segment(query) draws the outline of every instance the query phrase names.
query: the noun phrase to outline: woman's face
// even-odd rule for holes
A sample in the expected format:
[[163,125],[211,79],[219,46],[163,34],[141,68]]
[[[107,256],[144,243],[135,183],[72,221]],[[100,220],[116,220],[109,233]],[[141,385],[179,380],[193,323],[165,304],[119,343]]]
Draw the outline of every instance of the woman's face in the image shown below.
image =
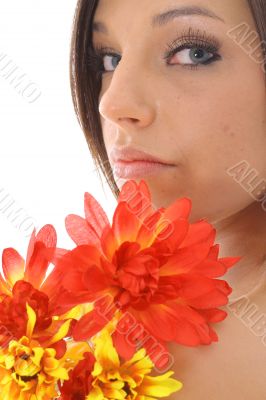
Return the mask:
[[[102,76],[102,87],[99,100],[99,107],[105,144],[109,158],[113,149],[127,146],[144,151],[163,160],[173,166],[159,169],[148,175],[138,176],[135,180],[145,179],[151,190],[154,207],[166,206],[179,197],[190,197],[193,203],[191,219],[206,217],[213,222],[232,216],[255,201],[226,171],[244,159],[263,179],[266,175],[265,82],[262,64],[255,61],[227,31],[245,22],[250,32],[257,30],[246,0],[186,0],[100,0],[94,19],[106,26],[108,34],[96,29],[93,34],[93,45],[111,48],[113,55],[103,55],[103,62],[105,71]],[[192,6],[206,9],[219,18],[194,14],[180,15],[170,20],[162,19],[160,24],[152,25],[153,17],[166,11]],[[127,180],[115,175],[119,188]],[[169,55],[170,51],[184,43],[185,47]],[[258,36],[251,46],[249,52],[259,44]]]

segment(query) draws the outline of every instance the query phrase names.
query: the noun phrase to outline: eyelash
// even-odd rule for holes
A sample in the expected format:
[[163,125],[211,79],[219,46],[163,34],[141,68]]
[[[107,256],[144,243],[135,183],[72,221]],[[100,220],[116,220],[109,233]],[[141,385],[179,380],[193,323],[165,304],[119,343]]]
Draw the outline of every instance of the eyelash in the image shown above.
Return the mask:
[[[218,53],[221,46],[218,40],[212,35],[206,33],[206,31],[195,30],[191,27],[187,30],[183,31],[179,37],[166,45],[166,52],[163,59],[168,59],[172,57],[176,54],[185,49],[201,49],[213,54],[211,58],[204,62],[195,64],[185,64],[180,66],[193,70],[197,69],[199,65],[207,65],[221,59],[221,57]],[[116,57],[118,55],[110,48],[100,45],[94,47],[94,49],[89,49],[89,64],[94,70],[97,74],[101,75],[108,72],[114,72],[102,70],[103,62],[103,57],[106,56]]]
[[221,57],[218,53],[221,47],[220,42],[212,34],[208,34],[204,31],[196,30],[190,27],[187,31],[183,31],[179,37],[173,41],[167,44],[166,49],[166,55],[162,58],[167,59],[173,56],[182,50],[187,49],[201,49],[213,54],[211,58],[204,62],[196,64],[186,64],[181,66],[191,69],[197,69],[199,65],[207,65],[212,63],[221,59]]

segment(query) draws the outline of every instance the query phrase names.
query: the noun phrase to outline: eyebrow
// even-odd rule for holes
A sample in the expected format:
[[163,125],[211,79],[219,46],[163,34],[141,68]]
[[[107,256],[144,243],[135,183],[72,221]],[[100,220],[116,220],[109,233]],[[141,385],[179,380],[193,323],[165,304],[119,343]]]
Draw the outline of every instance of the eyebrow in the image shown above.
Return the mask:
[[[152,28],[159,27],[165,25],[174,19],[178,17],[187,16],[201,16],[208,17],[214,19],[219,20],[225,23],[224,19],[219,16],[209,9],[203,7],[193,6],[185,6],[178,8],[172,9],[156,15],[152,18],[151,25]],[[93,31],[108,34],[108,30],[105,24],[99,21],[95,21],[92,25]]]

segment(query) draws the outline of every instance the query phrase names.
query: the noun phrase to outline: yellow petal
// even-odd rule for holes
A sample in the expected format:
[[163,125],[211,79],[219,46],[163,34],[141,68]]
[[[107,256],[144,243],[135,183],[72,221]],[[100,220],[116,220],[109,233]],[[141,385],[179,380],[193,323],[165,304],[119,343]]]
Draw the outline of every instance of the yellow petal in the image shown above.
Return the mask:
[[96,387],[95,387],[90,391],[89,395],[86,398],[86,400],[104,400],[104,396],[100,388]]
[[5,365],[7,369],[11,369],[14,365],[14,356],[12,355],[7,355],[3,357],[5,357],[5,359],[3,360],[5,363]]
[[96,359],[102,366],[104,370],[114,369],[119,368],[120,364],[120,362],[119,357],[116,350],[113,345],[112,339],[110,334],[107,329],[103,329],[98,336],[96,336],[93,340],[95,344],[95,355]]
[[42,358],[44,353],[44,349],[41,347],[35,347],[32,349],[33,355],[31,357],[32,362],[36,364],[34,365],[40,365],[41,361]]
[[145,376],[141,385],[139,388],[138,393],[141,395],[145,395],[157,397],[164,397],[168,396],[173,393],[182,389],[183,385],[182,383],[170,377],[174,372],[170,371],[162,375],[154,377],[149,376]]
[[32,337],[32,335],[36,322],[36,314],[34,310],[26,303],[27,314],[28,316],[28,320],[26,334],[27,337],[30,338]]
[[125,392],[122,390],[118,390],[114,388],[110,388],[106,389],[105,387],[101,390],[103,390],[104,398],[108,399],[112,399],[121,400],[125,399]]
[[146,353],[145,349],[140,349],[140,350],[136,352],[134,356],[128,361],[123,364],[123,369],[130,369],[131,373],[136,373],[144,375],[150,373],[154,365],[150,358],[147,355],[146,357]]
[[51,357],[46,357],[43,361],[44,371],[48,374],[50,374],[50,372],[59,368],[60,366],[60,361],[58,359]]
[[36,365],[30,360],[27,361],[23,360],[17,360],[17,361],[14,368],[16,373],[20,376],[33,376],[37,374],[40,371],[41,367],[37,365]]
[[105,385],[106,388],[111,389],[123,389],[124,385],[125,387],[125,382],[124,382],[121,380],[116,380],[112,381],[109,381],[107,385]]
[[103,371],[103,368],[100,363],[96,361],[94,365],[94,368],[92,372],[92,376],[97,377],[95,376],[99,376]]
[[82,316],[89,312],[93,310],[93,303],[84,304],[78,305],[77,305],[60,317],[60,319],[75,319],[79,320]]
[[71,321],[72,320],[69,320],[62,324],[62,325],[59,329],[57,333],[46,343],[46,347],[47,347],[53,344],[66,337],[68,333]]
[[61,367],[53,371],[49,370],[49,375],[54,377],[58,379],[66,380],[70,379],[69,378],[68,374],[65,368]]
[[66,360],[68,359],[77,362],[84,359],[84,353],[89,352],[91,353],[91,348],[87,342],[71,342],[67,341],[67,350],[63,358]]

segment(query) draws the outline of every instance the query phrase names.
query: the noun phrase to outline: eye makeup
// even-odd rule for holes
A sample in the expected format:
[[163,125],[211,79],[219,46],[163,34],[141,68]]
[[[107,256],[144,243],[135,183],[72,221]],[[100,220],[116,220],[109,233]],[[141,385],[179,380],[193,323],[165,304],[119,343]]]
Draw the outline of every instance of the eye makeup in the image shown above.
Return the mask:
[[[187,67],[191,69],[196,69],[201,65],[206,66],[222,58],[220,54],[218,53],[221,47],[220,41],[212,34],[208,33],[204,30],[189,27],[178,33],[176,39],[166,44],[163,59],[167,60],[167,65],[176,66]],[[120,61],[122,57],[111,48],[100,45],[98,45],[89,51],[89,57],[88,64],[100,75],[109,72],[114,72],[112,71],[106,71],[104,67],[103,58],[106,56],[112,57]],[[195,63],[189,64],[169,64],[169,59],[185,49],[190,50],[189,56],[196,57]],[[208,55],[208,59],[201,61],[200,58],[204,52]],[[195,52],[195,55],[193,50],[200,50]],[[213,55],[210,58],[209,55]]]
[[[166,52],[163,58],[167,60],[172,57],[179,52],[185,49],[196,50],[202,50],[209,54],[213,55],[205,61],[200,62],[193,64],[181,65],[184,67],[188,67],[192,69],[198,68],[199,65],[207,65],[212,63],[222,58],[220,54],[218,53],[221,47],[220,41],[213,35],[199,29],[195,29],[191,27],[187,28],[180,34],[178,34],[176,39],[166,45]],[[202,52],[196,52],[196,54],[202,54]],[[194,52],[190,52],[191,54]]]

